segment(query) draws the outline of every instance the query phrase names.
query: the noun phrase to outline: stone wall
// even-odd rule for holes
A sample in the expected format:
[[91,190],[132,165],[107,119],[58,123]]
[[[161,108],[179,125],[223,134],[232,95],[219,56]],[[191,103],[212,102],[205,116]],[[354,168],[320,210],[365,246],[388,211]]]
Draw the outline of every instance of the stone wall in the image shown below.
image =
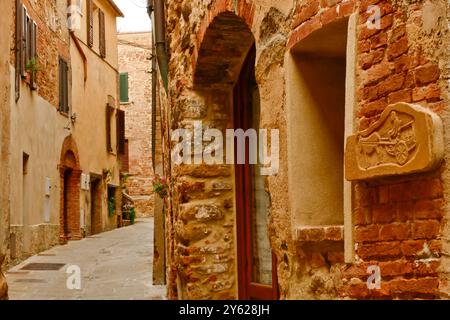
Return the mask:
[[2,269],[5,255],[7,254],[9,242],[9,218],[10,214],[9,195],[10,174],[9,169],[9,150],[10,136],[9,131],[10,127],[9,123],[10,117],[10,90],[11,86],[9,68],[9,56],[10,46],[8,45],[10,36],[9,32],[12,21],[12,8],[6,2],[6,0],[2,0],[1,5],[3,9],[2,18],[0,22],[0,42],[3,44],[0,49],[0,182],[1,180],[0,189],[0,300],[7,298],[7,287],[6,280],[2,273]]
[[[167,21],[170,62],[169,98],[162,97],[170,107],[165,109],[162,117],[166,150],[170,150],[169,137],[173,129],[190,127],[190,120],[199,119],[207,122],[209,126],[222,129],[230,125],[227,85],[242,63],[239,59],[245,49],[246,35],[235,36],[242,46],[233,47],[219,41],[221,33],[229,35],[246,24],[255,38],[257,54],[256,73],[261,99],[261,127],[280,129],[280,173],[266,178],[266,188],[270,195],[269,231],[272,248],[277,258],[278,285],[281,299],[398,298],[448,298],[448,221],[449,172],[446,164],[450,150],[446,149],[446,162],[433,172],[352,183],[351,233],[342,234],[342,226],[312,228],[295,237],[289,194],[302,191],[288,189],[287,137],[286,128],[286,75],[285,58],[290,55],[290,50],[316,30],[353,14],[357,17],[356,62],[355,101],[354,130],[366,129],[379,118],[381,112],[390,104],[397,102],[412,102],[436,112],[448,127],[448,24],[449,5],[444,1],[391,1],[377,0],[355,1],[326,0],[320,1],[257,1],[198,0],[194,1],[168,1]],[[173,298],[206,299],[237,298],[238,274],[236,262],[233,168],[229,166],[175,166],[166,159],[166,172],[171,172],[172,191],[167,216],[169,244],[169,295]],[[369,290],[366,284],[370,264],[381,267],[382,283],[380,290]],[[370,29],[366,23],[369,18],[368,5],[378,5],[382,13],[380,29]],[[226,23],[220,26],[218,17],[226,17]],[[353,235],[355,241],[344,249],[344,242],[351,241]],[[353,259],[344,259],[345,249]],[[200,81],[196,84],[196,75],[200,75]]]
[[148,217],[153,216],[153,200],[152,181],[153,177],[152,156],[152,104],[151,100],[152,91],[151,68],[152,70],[151,56],[152,52],[151,33],[144,32],[142,33],[124,33],[118,35],[119,47],[119,71],[128,73],[129,79],[129,103],[121,103],[121,107],[126,113],[126,138],[128,141],[128,155],[129,159],[128,166],[128,176],[125,183],[127,193],[133,200],[138,217]]

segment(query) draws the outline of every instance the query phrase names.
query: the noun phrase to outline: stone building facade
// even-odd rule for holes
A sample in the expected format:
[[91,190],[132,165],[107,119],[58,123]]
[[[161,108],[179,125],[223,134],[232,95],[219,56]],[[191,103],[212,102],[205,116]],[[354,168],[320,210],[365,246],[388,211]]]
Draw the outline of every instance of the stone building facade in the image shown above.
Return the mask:
[[118,34],[119,50],[119,70],[123,78],[121,83],[124,96],[120,106],[126,113],[126,130],[125,134],[127,141],[127,165],[123,170],[127,175],[125,180],[126,192],[131,198],[136,209],[137,217],[153,217],[154,199],[152,184],[153,175],[152,154],[152,73],[152,37],[150,32],[136,32],[134,33],[122,33]]
[[9,175],[9,152],[10,138],[9,129],[10,101],[10,92],[11,84],[10,80],[9,59],[10,48],[9,44],[10,32],[10,27],[13,17],[11,6],[6,4],[6,0],[2,0],[1,4],[4,9],[0,23],[0,43],[2,43],[0,50],[0,181],[2,181],[0,188],[0,300],[7,299],[7,288],[6,281],[2,273],[3,262],[6,255],[9,242],[8,240],[9,230],[9,190],[10,186]]
[[[15,263],[58,244],[63,244],[70,240],[78,240],[88,235],[116,228],[121,215],[120,162],[119,142],[122,137],[118,124],[118,71],[116,17],[123,15],[112,1],[40,1],[16,0],[7,4],[14,14],[7,31],[11,50],[8,51],[8,72],[1,73],[9,75],[9,112],[2,113],[2,119],[6,124],[1,130],[8,130],[9,138],[7,146],[9,151],[2,165],[7,164],[7,174],[1,174],[2,186],[9,186],[8,193],[9,206],[2,206],[2,210],[8,210],[4,233],[6,260],[7,264]],[[82,31],[87,39],[87,16],[92,17],[92,35],[94,42],[88,51],[80,42]],[[93,9],[89,15],[88,8]]]
[[[169,296],[176,299],[229,299],[244,298],[299,299],[410,299],[414,298],[445,299],[449,297],[449,203],[448,134],[449,118],[448,57],[450,7],[446,1],[368,0],[283,0],[279,1],[229,0],[166,1],[167,46],[169,61],[169,88],[160,92],[165,172],[170,178],[170,194],[166,203],[167,269]],[[171,161],[170,151],[177,151],[179,139],[172,137],[176,129],[193,130],[201,133],[209,127],[220,130],[255,127],[279,131],[279,170],[270,176],[258,176],[254,167],[243,165],[178,163]],[[381,277],[380,286],[371,287],[366,281]],[[194,144],[186,156],[199,154]],[[268,149],[277,147],[272,139]]]

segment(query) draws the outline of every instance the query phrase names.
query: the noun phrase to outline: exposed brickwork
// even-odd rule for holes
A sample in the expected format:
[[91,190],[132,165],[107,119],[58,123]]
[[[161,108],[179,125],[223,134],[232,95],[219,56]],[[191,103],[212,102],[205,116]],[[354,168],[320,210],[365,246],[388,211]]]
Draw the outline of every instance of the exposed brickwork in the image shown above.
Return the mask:
[[[37,73],[37,77],[36,81],[38,94],[56,108],[58,108],[59,102],[59,88],[58,69],[59,57],[64,58],[70,64],[69,33],[65,21],[67,21],[66,13],[67,9],[67,2],[57,2],[49,0],[37,1],[23,0],[22,2],[26,7],[29,15],[37,24],[38,29],[37,46],[37,58],[41,71]],[[11,25],[11,48],[16,48],[15,43],[16,39],[15,30],[15,23]],[[12,66],[15,64],[15,54],[13,49],[10,57]],[[15,20],[15,1],[11,1]]]
[[[307,298],[311,299],[422,298],[446,298],[448,274],[444,247],[449,246],[443,239],[448,232],[447,221],[448,176],[446,165],[434,172],[386,180],[355,183],[352,188],[353,230],[356,260],[352,263],[344,263],[344,242],[340,227],[326,227],[295,229],[287,195],[302,190],[287,190],[288,180],[285,132],[286,120],[285,81],[289,70],[285,70],[284,59],[291,49],[313,32],[358,12],[356,48],[356,129],[364,129],[377,120],[380,114],[389,104],[397,102],[413,102],[429,108],[446,119],[448,96],[446,80],[448,57],[441,49],[449,40],[445,12],[436,19],[425,8],[429,2],[375,0],[355,1],[326,0],[318,1],[291,1],[280,5],[274,1],[256,6],[250,1],[204,1],[168,1],[168,33],[170,60],[169,99],[162,97],[163,113],[163,149],[166,153],[166,172],[170,172],[173,186],[167,206],[169,294],[171,298],[182,297],[201,299],[236,297],[236,280],[230,271],[236,258],[235,252],[226,245],[234,246],[231,224],[234,218],[233,193],[223,190],[216,194],[211,187],[217,180],[233,186],[233,168],[225,166],[169,166],[169,130],[188,126],[188,121],[193,119],[206,121],[211,126],[221,129],[230,125],[227,85],[233,82],[242,62],[242,48],[252,36],[256,37],[257,57],[256,73],[262,102],[262,126],[280,128],[281,146],[281,167],[279,176],[267,178],[266,187],[271,196],[269,230],[272,247],[277,257],[278,282],[282,299]],[[381,290],[369,290],[366,283],[368,277],[367,266],[376,265],[381,267],[382,285]],[[370,15],[366,9],[375,3],[382,11],[381,29],[369,29],[366,23]],[[197,221],[195,212],[203,205],[218,208],[208,221]],[[214,254],[221,262],[214,263]]]
[[152,154],[152,106],[151,97],[152,91],[151,70],[152,68],[151,57],[152,52],[151,33],[127,33],[118,35],[119,41],[119,68],[120,72],[127,72],[129,77],[129,95],[130,103],[122,104],[121,108],[126,111],[126,139],[128,139],[128,169],[128,175],[125,184],[127,194],[133,199],[136,211],[138,217],[148,217],[153,215],[153,194],[151,181],[153,177]]

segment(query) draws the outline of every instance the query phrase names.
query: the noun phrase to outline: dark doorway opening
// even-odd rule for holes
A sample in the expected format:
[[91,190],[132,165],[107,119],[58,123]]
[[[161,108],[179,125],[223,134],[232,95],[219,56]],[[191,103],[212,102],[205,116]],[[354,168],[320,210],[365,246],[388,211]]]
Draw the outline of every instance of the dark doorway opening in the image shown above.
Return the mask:
[[101,198],[102,194],[101,187],[101,179],[93,178],[91,181],[91,215],[90,213],[91,219],[90,223],[91,225],[91,230],[90,235],[94,235],[102,232],[102,205],[101,207],[102,202]]

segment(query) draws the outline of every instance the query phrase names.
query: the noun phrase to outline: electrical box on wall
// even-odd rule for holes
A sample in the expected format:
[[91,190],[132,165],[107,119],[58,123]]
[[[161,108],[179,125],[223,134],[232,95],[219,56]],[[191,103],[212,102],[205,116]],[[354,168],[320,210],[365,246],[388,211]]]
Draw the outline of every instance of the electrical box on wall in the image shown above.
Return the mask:
[[50,197],[51,193],[51,179],[48,177],[46,177],[45,180],[45,195],[46,197]]

